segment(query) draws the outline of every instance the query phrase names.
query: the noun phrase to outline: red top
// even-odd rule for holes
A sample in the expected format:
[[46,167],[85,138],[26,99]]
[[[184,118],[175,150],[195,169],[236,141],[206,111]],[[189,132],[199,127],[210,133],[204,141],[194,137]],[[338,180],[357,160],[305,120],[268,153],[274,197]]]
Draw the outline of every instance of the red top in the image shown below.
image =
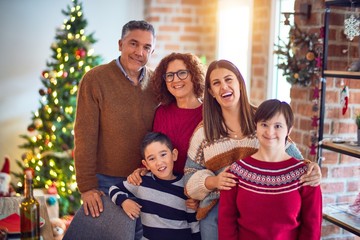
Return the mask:
[[247,157],[232,164],[229,171],[238,177],[238,185],[227,191],[221,191],[220,197],[218,217],[219,233],[219,240],[260,239],[285,240],[293,239],[302,240],[319,240],[321,236],[322,208],[322,197],[320,187],[300,186],[299,179],[306,171],[307,167],[304,163],[293,158],[280,162],[267,162],[259,161],[251,157]]
[[165,133],[168,136],[179,153],[178,158],[174,165],[174,172],[176,173],[183,174],[188,151],[190,138],[197,125],[202,121],[202,105],[194,109],[185,109],[177,107],[176,103],[172,103],[166,106],[162,105],[158,107],[156,111],[155,116],[153,127],[153,131]]

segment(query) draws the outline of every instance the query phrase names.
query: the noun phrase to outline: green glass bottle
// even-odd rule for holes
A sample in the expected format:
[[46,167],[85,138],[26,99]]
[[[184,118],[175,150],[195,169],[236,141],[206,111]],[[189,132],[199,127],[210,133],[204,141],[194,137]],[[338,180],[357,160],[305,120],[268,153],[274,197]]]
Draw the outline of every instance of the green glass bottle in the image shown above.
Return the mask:
[[30,168],[25,169],[24,186],[24,198],[21,202],[20,207],[20,220],[21,240],[40,240],[40,209],[39,202],[34,198],[33,193],[33,183],[34,171]]

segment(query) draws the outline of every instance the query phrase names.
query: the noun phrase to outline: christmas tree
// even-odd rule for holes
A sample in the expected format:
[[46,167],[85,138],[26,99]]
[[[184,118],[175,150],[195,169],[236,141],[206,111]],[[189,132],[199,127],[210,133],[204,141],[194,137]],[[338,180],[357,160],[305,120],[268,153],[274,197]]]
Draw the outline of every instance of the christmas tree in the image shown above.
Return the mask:
[[[80,195],[77,189],[73,157],[73,141],[74,137],[73,126],[75,116],[76,102],[76,96],[79,82],[84,73],[101,62],[100,56],[93,55],[94,50],[90,47],[97,41],[93,38],[93,34],[85,35],[85,28],[87,24],[82,11],[82,4],[76,0],[72,0],[72,6],[67,6],[67,10],[61,10],[66,17],[62,26],[56,30],[55,42],[51,46],[52,54],[51,59],[46,63],[47,68],[41,73],[41,80],[43,87],[39,90],[40,98],[40,106],[38,110],[32,113],[32,121],[28,127],[28,133],[20,136],[26,140],[20,147],[27,150],[22,156],[22,161],[17,161],[17,164],[23,169],[26,167],[32,167],[35,171],[34,188],[56,189],[59,197],[60,216],[74,213],[80,207]],[[19,180],[17,188],[17,192],[22,192],[23,173],[13,173]]]

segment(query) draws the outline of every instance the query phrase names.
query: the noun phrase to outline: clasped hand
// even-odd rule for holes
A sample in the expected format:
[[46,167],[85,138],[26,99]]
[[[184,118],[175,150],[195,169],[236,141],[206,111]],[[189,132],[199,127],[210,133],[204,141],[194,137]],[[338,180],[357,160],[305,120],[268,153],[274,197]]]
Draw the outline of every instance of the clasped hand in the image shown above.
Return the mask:
[[139,217],[141,209],[141,205],[140,205],[136,202],[130,199],[126,199],[121,205],[125,213],[133,220],[134,220]]

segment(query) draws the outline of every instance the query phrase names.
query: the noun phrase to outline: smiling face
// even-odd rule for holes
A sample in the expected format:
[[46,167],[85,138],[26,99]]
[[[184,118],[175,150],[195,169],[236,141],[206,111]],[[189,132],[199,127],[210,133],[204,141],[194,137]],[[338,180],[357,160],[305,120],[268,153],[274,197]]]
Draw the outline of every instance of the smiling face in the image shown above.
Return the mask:
[[[188,76],[184,79],[180,79],[176,74],[174,74],[174,78],[172,82],[166,82],[166,85],[169,92],[177,99],[182,98],[191,97],[195,96],[193,83],[191,80],[192,76],[190,72],[188,72]],[[167,73],[171,72],[174,73],[179,71],[180,70],[188,70],[183,60],[177,59],[169,63],[166,72]]]
[[208,90],[210,94],[214,97],[221,107],[223,109],[229,109],[234,108],[239,109],[240,101],[240,93],[239,82],[237,78],[233,72],[225,68],[216,68],[211,72],[210,77],[210,87]]
[[273,151],[285,151],[285,145],[286,139],[291,130],[289,130],[283,113],[277,113],[271,118],[267,120],[258,121],[256,125],[256,134],[260,143],[261,147],[267,148]]
[[148,61],[149,57],[150,57],[154,50],[154,37],[150,31],[137,29],[133,30],[127,32],[123,38],[119,40],[119,49],[121,52],[121,56],[120,60],[122,65],[125,69],[128,74],[133,74],[140,71],[142,67],[144,67]]
[[157,178],[164,180],[171,180],[175,179],[173,172],[174,161],[177,161],[178,152],[175,148],[172,152],[166,144],[157,141],[151,143],[145,148],[144,153],[145,158],[142,162],[146,168],[154,174]]

